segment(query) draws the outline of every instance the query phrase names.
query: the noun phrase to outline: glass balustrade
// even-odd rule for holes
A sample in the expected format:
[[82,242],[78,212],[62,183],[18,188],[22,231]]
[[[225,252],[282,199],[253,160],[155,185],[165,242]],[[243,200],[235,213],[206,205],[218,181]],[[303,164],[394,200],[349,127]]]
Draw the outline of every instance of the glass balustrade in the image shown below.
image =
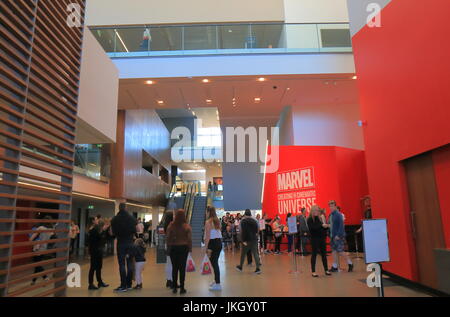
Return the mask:
[[99,180],[106,181],[110,178],[111,161],[111,157],[110,152],[111,149],[109,144],[77,144],[75,147],[75,154],[74,171],[85,176]]
[[162,56],[173,55],[192,55],[266,53],[293,53],[352,52],[349,23],[302,24],[270,23],[256,23],[238,24],[161,25],[156,26],[148,25],[138,26],[92,27],[91,31],[108,54],[114,58]]

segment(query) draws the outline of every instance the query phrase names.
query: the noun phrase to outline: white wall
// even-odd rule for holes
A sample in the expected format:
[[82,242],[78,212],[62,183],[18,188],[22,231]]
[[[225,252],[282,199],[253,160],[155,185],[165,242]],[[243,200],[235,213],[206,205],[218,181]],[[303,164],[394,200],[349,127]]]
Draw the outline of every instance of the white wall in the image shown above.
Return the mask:
[[[325,23],[348,22],[349,20],[346,0],[284,0],[284,14],[286,23]],[[315,48],[319,47],[318,32],[316,25],[287,25],[282,38],[285,44],[288,48]],[[319,29],[328,27],[322,24]]]
[[[81,70],[78,113],[78,117],[85,121],[77,126],[79,136],[82,140],[78,143],[104,143],[115,142],[116,137],[118,97],[119,77],[119,71],[89,30],[85,29],[84,37]],[[92,131],[85,131],[83,124],[87,124]],[[89,138],[93,139],[91,142]]]
[[344,54],[340,53],[334,54],[331,53],[325,54],[276,54],[217,56],[210,56],[194,57],[190,56],[149,58],[133,58],[115,59],[114,61],[120,72],[120,79],[135,78],[163,78],[167,77],[228,76],[265,75],[304,74],[334,74],[341,73],[350,74],[355,73],[355,68],[353,54],[348,53]]
[[338,146],[362,150],[364,149],[363,133],[362,128],[357,125],[357,121],[360,120],[360,116],[359,105],[355,104],[353,105],[336,105],[302,106],[293,106],[292,109],[294,128],[294,137],[295,145],[314,146]]
[[284,0],[284,14],[286,23],[315,23],[338,22],[348,22],[349,19],[346,0]]
[[221,22],[264,21],[283,21],[284,17],[283,0],[180,0],[166,0],[162,1],[136,0],[127,1],[121,0],[88,0],[87,5],[86,18],[87,25],[118,25],[180,23]]

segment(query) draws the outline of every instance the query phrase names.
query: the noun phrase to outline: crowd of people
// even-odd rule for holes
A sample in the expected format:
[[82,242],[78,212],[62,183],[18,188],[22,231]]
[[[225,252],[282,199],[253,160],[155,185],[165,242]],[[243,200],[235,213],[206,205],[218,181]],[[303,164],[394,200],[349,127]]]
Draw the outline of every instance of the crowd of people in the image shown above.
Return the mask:
[[[287,237],[287,253],[294,252],[305,255],[311,250],[311,272],[313,277],[318,277],[316,270],[316,256],[321,255],[324,274],[328,275],[339,271],[339,261],[342,256],[348,264],[348,273],[353,271],[353,263],[344,251],[346,237],[344,223],[345,217],[333,199],[328,204],[329,210],[328,218],[325,210],[316,205],[312,206],[309,215],[304,207],[296,217],[297,233],[290,234],[278,215],[271,219],[265,215],[253,217],[249,208],[242,214],[231,215],[227,212],[220,220],[214,207],[207,207],[203,238],[205,251],[214,273],[214,280],[210,285],[210,291],[221,291],[220,267],[218,262],[222,249],[227,252],[240,250],[240,259],[235,268],[242,273],[245,260],[249,263],[256,262],[255,274],[261,274],[261,254],[282,254],[283,237]],[[128,212],[125,204],[120,204],[118,214],[111,219],[104,219],[99,215],[94,218],[89,226],[87,242],[90,256],[90,268],[88,277],[89,289],[93,290],[110,286],[103,281],[101,272],[106,241],[117,239],[117,257],[119,266],[120,284],[114,291],[121,292],[143,288],[142,272],[146,262],[145,256],[148,239],[146,228],[141,219],[137,219]],[[186,212],[182,209],[175,210],[173,206],[165,214],[163,227],[166,238],[166,287],[171,288],[174,294],[185,294],[186,266],[189,255],[192,251],[192,230],[186,219]],[[73,240],[79,232],[79,228],[72,221],[69,234]],[[333,262],[330,268],[327,259],[327,238],[329,238]],[[47,225],[43,223],[39,230],[44,230]],[[292,215],[287,214],[286,223]],[[94,285],[94,274],[98,284]],[[35,250],[40,250],[41,246],[37,245]],[[29,239],[36,239],[36,234]],[[43,268],[36,267],[37,272]],[[132,286],[133,279],[137,284]]]

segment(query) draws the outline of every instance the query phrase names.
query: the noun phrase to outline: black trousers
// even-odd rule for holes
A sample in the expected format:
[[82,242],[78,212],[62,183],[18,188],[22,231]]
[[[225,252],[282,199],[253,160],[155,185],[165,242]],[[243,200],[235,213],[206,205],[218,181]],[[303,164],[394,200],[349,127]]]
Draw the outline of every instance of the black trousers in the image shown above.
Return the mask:
[[220,270],[218,262],[219,257],[222,250],[222,243],[221,239],[211,239],[208,244],[207,250],[208,249],[212,250],[212,252],[210,258],[211,264],[213,268],[214,272],[215,282],[216,284],[220,284]]
[[71,238],[70,241],[70,255],[74,253],[75,249],[75,246],[77,238]]
[[311,259],[311,269],[313,273],[315,272],[316,258],[318,253],[320,253],[322,258],[322,262],[324,269],[324,271],[328,271],[327,257],[326,252],[326,242],[325,237],[311,237],[312,254]]
[[117,253],[119,268],[121,283],[120,287],[124,288],[128,288],[132,286],[132,279],[134,267],[133,266],[132,259],[131,255],[132,243],[117,243]]
[[[44,260],[44,256],[43,255],[39,255],[37,256],[33,256],[32,261],[33,259],[33,263],[36,263]],[[41,266],[36,266],[34,269],[34,274],[39,273],[44,271],[44,268]],[[37,278],[33,278],[32,281],[35,282]],[[47,276],[48,275],[43,275],[45,276],[41,276],[45,279]]]
[[[175,245],[170,247],[170,256],[172,264],[172,277],[173,285],[176,287],[184,288],[185,280],[186,268],[187,260],[189,252],[189,249],[187,245]],[[179,285],[178,282],[178,274],[179,276]]]
[[96,274],[96,278],[99,285],[103,283],[101,275],[102,266],[103,262],[103,250],[98,249],[100,250],[93,250],[90,254],[90,267],[89,271],[88,278],[89,285],[93,285],[94,279],[94,273]]
[[273,251],[277,252],[280,252],[280,248],[282,240],[282,235],[278,236],[280,237],[275,236],[275,250]]
[[267,239],[266,232],[265,230],[261,230],[260,232],[260,236],[263,250],[267,250]]

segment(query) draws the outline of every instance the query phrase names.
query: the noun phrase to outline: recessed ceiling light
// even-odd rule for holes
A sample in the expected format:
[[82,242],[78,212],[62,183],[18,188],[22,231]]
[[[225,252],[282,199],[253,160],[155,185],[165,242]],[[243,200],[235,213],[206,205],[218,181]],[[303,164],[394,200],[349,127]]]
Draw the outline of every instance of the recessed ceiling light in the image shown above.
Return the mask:
[[353,80],[356,80],[357,78],[356,74],[355,76],[352,77]]
[[262,82],[267,80],[266,79],[266,78],[261,77],[257,79],[259,80],[258,81]]
[[206,100],[207,103],[211,103],[213,101],[210,99],[206,99]]
[[155,83],[155,82],[151,80],[147,80],[146,83],[146,84],[151,85]]
[[211,81],[208,79],[203,79],[202,82],[204,83],[208,83]]
[[256,101],[254,102],[260,102],[261,100],[261,98],[257,97],[253,99]]
[[288,90],[290,90],[289,86],[287,89]]
[[162,100],[158,100],[157,103],[160,104],[164,104],[164,101]]

